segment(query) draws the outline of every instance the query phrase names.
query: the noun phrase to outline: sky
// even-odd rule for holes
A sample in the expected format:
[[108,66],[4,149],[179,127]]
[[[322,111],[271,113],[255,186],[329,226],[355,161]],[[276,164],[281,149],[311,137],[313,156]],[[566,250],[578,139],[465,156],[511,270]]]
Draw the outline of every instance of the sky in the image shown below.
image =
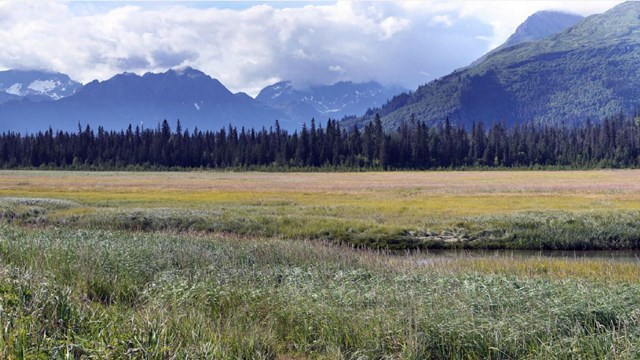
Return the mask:
[[198,69],[219,80],[233,92],[243,91],[254,97],[263,87],[282,80],[290,80],[300,87],[316,84],[330,84],[340,81],[377,81],[386,85],[396,85],[411,89],[463,67],[506,40],[528,16],[539,10],[560,10],[585,16],[606,11],[622,1],[453,1],[431,0],[383,1],[92,1],[0,0],[0,69],[35,69],[61,72],[84,84],[94,79],[105,80],[123,71],[141,74],[189,66]]

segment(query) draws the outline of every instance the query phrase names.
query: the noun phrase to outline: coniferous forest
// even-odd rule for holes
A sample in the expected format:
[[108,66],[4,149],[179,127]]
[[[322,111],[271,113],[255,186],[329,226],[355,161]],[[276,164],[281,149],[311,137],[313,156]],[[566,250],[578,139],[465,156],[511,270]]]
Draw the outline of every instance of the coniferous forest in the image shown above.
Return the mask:
[[131,169],[208,168],[215,169],[350,169],[447,169],[500,167],[505,168],[603,168],[639,167],[640,163],[640,122],[636,116],[621,115],[598,122],[587,121],[581,126],[547,126],[528,124],[507,127],[501,122],[487,127],[482,123],[475,123],[470,130],[456,126],[446,120],[441,126],[431,127],[413,118],[401,124],[394,132],[384,132],[379,116],[362,129],[355,128],[345,129],[337,120],[328,120],[324,126],[314,121],[291,133],[281,129],[277,121],[270,129],[240,129],[230,126],[217,131],[183,130],[178,120],[174,128],[166,120],[153,129],[128,126],[127,130],[115,131],[78,126],[77,132],[48,131],[24,135],[7,131],[0,136],[0,168],[90,169],[94,170]]

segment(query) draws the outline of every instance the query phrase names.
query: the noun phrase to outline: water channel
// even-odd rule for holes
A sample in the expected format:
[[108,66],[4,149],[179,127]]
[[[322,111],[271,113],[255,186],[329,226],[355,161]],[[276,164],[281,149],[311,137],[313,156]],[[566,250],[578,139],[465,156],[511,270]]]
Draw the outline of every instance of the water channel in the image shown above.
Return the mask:
[[467,258],[511,258],[515,259],[540,258],[547,258],[571,260],[603,260],[619,262],[640,263],[640,251],[636,250],[561,250],[495,250],[429,250],[422,253],[428,259],[452,259],[464,257]]

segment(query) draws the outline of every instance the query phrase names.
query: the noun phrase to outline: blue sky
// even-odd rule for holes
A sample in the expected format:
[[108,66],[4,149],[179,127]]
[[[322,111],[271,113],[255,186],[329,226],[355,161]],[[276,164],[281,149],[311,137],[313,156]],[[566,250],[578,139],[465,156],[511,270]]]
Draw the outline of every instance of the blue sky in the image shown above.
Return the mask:
[[218,79],[233,91],[244,91],[254,96],[262,87],[281,80],[291,80],[298,85],[327,84],[339,81],[378,81],[384,84],[399,85],[411,89],[466,65],[501,43],[530,15],[539,10],[559,10],[588,15],[605,11],[621,1],[446,1],[442,0],[384,1],[272,1],[66,1],[40,0],[0,1],[0,68],[34,68],[63,72],[80,81],[103,80],[123,71],[139,73],[165,71],[170,68],[193,66]]

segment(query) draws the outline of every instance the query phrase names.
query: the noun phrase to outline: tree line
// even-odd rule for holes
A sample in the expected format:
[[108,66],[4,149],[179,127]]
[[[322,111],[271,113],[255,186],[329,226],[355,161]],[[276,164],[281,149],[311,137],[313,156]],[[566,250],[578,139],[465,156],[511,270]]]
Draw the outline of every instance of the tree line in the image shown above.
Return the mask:
[[0,168],[45,168],[106,170],[111,169],[158,169],[181,168],[234,169],[302,169],[306,168],[363,169],[428,169],[494,167],[566,167],[574,168],[635,167],[640,166],[640,117],[621,115],[598,122],[587,121],[579,126],[545,126],[537,124],[523,124],[507,128],[504,123],[498,122],[487,127],[480,122],[467,129],[452,124],[447,120],[438,126],[430,126],[412,117],[393,131],[384,131],[379,115],[363,128],[344,129],[337,120],[328,120],[324,126],[313,121],[292,133],[280,128],[278,121],[269,129],[240,129],[230,126],[217,131],[183,130],[179,120],[173,130],[166,119],[155,128],[130,127],[120,131],[108,131],[101,127],[96,130],[79,125],[77,132],[47,131],[24,135],[7,131],[0,135]]

